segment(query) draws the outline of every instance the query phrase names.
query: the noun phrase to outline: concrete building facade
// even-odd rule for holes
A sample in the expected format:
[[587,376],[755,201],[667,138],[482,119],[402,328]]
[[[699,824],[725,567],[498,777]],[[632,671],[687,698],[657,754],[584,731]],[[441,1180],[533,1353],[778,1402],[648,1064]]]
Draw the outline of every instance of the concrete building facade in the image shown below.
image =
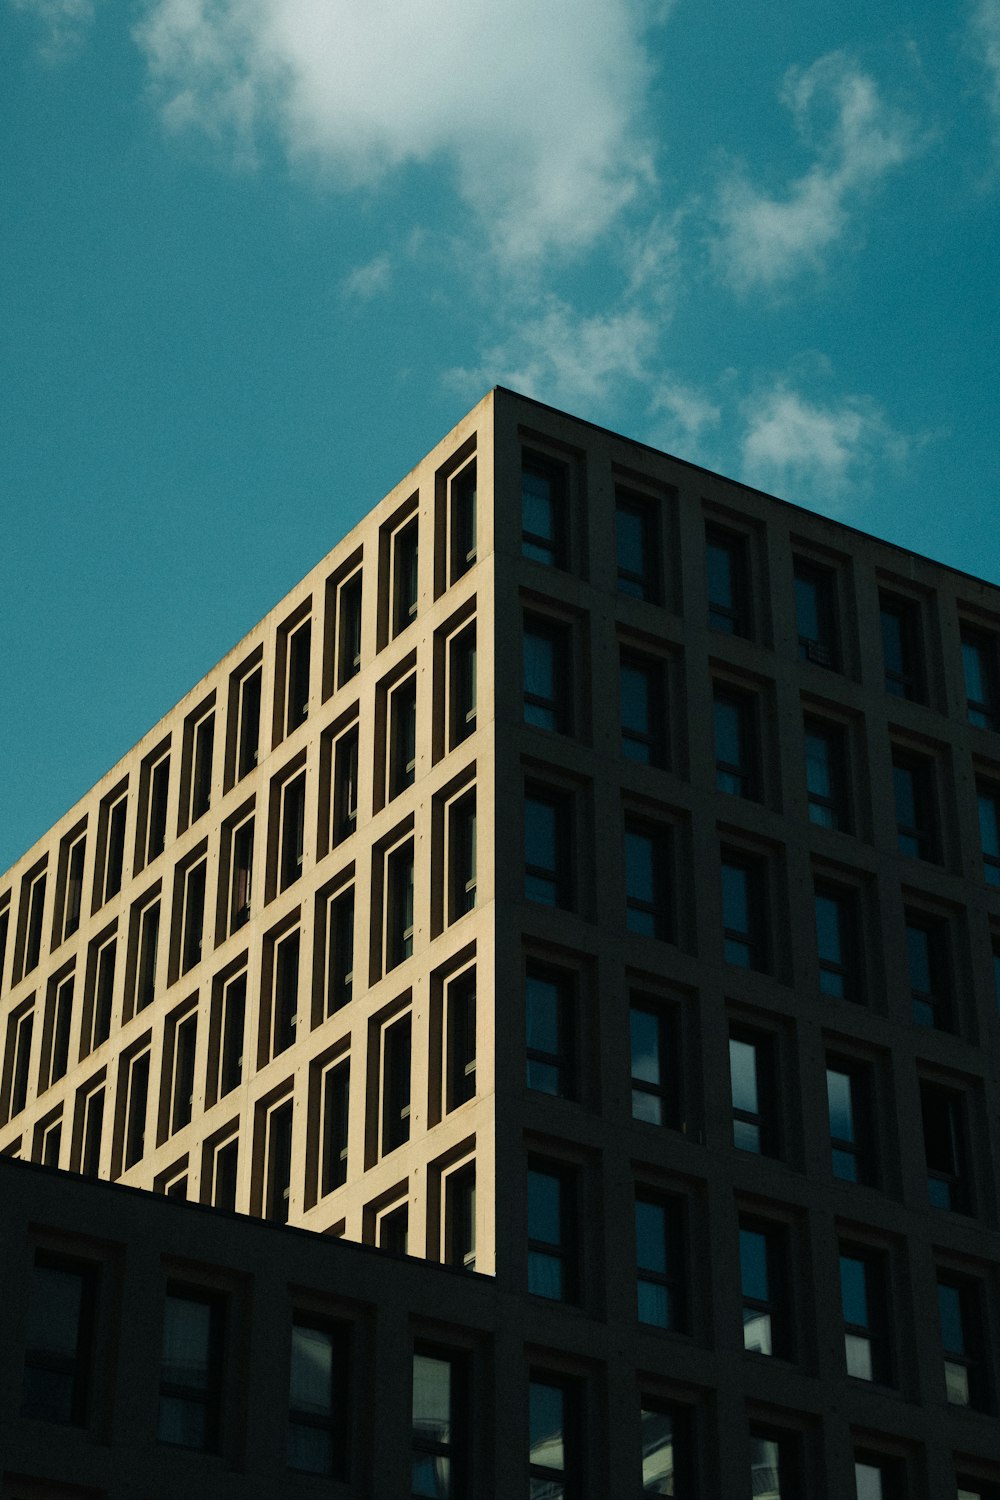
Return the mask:
[[[31,1400],[33,1285],[68,1288],[81,1308],[97,1283],[129,1298],[134,1231],[151,1296],[159,1236],[164,1248],[147,1340],[121,1343],[121,1370],[160,1369],[159,1406],[129,1423],[63,1404],[74,1443],[185,1448],[172,1482],[210,1489],[311,1484],[292,1460],[308,1451],[338,1494],[590,1499],[642,1495],[994,1500],[1000,1492],[997,1009],[1000,933],[1000,590],[498,388],[476,409],[0,881],[0,1152],[14,1205],[6,1274],[25,1293],[9,1310],[2,1421],[20,1457],[4,1483],[21,1500],[74,1483]],[[217,1381],[243,1363],[274,1428],[257,1442],[258,1419],[171,1428],[165,1360],[167,1318],[193,1318],[196,1286],[208,1311],[231,1299]],[[297,1288],[305,1287],[316,1356],[342,1397],[311,1448],[293,1401]],[[414,1459],[405,1394],[441,1386],[443,1367],[470,1398],[436,1432]],[[156,1474],[97,1463],[80,1493],[165,1496]],[[185,1201],[160,1203],[38,1169],[48,1167]],[[258,1276],[282,1284],[281,1319],[245,1287]],[[98,1309],[85,1358],[101,1369]]]

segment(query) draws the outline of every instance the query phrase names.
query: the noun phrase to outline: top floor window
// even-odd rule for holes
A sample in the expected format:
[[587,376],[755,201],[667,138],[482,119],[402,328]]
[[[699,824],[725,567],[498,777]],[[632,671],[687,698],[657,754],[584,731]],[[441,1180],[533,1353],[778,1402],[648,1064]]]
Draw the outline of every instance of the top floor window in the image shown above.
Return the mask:
[[521,481],[522,509],[522,552],[525,557],[553,567],[564,568],[568,562],[568,473],[566,465],[527,450],[523,455]]
[[916,601],[880,592],[880,619],[886,694],[918,701],[923,697],[921,659],[920,612]]
[[658,554],[657,515],[654,501],[647,497],[619,489],[616,493],[615,526],[618,592],[656,603],[660,594],[660,562]]
[[709,525],[706,529],[706,562],[709,624],[711,628],[727,634],[745,637],[751,637],[749,573],[747,538]]
[[961,638],[968,720],[972,725],[994,730],[998,727],[997,705],[997,669],[995,641],[984,634],[963,628]]
[[798,638],[798,658],[835,670],[839,670],[839,658],[836,611],[836,579],[832,571],[800,558],[795,560],[794,575],[794,588]]
[[477,559],[477,464],[475,456],[449,479],[450,571],[450,580],[453,584],[474,565]]
[[408,523],[393,535],[392,542],[393,610],[393,635],[398,635],[416,618],[418,602],[418,519],[415,515]]

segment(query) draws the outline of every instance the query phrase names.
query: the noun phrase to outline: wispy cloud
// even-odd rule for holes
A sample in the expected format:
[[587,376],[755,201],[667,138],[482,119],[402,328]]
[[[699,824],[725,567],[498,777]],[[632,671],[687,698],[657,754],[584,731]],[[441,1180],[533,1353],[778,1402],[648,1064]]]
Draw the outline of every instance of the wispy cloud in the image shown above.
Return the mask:
[[816,405],[780,381],[743,403],[742,477],[750,483],[806,506],[838,511],[870,494],[874,475],[904,462],[913,448],[913,441],[893,429],[876,403],[866,397],[846,397],[831,405]]
[[94,0],[7,0],[14,10],[35,15],[44,28],[40,50],[46,59],[53,62],[58,61],[77,48],[83,40],[94,18]]
[[150,0],[137,33],[170,126],[197,127],[227,141],[243,161],[252,161],[266,138],[275,132],[292,158],[313,161],[345,185],[367,184],[404,163],[449,162],[460,194],[504,257],[524,261],[552,248],[575,249],[589,245],[652,176],[650,150],[637,129],[650,71],[635,0],[514,0],[416,0],[404,6],[389,0],[184,0]]
[[971,49],[981,62],[985,75],[985,98],[995,124],[997,145],[1000,149],[1000,0],[979,0],[972,9],[970,32]]
[[387,289],[392,277],[392,261],[388,254],[382,254],[352,270],[343,280],[342,289],[345,296],[352,300],[368,301]]
[[[888,172],[915,154],[921,144],[914,124],[882,101],[876,83],[841,52],[825,56],[803,71],[793,70],[787,75],[782,97],[792,113],[799,136],[816,152],[813,164],[778,196],[769,195],[740,175],[732,175],[721,187],[717,211],[720,232],[715,248],[718,262],[730,280],[743,290],[757,284],[772,284],[822,264],[823,255],[847,230],[853,201],[876,186]],[[823,133],[817,125],[832,111],[835,118]]]

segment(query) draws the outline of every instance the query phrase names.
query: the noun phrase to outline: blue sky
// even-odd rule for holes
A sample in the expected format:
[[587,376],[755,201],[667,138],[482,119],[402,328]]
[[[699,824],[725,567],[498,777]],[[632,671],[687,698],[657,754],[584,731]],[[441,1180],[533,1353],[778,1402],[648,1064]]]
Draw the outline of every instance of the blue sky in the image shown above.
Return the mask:
[[502,383],[996,581],[999,577],[997,208],[1000,195],[1000,0],[918,1],[888,12],[854,0],[806,6],[795,0],[717,7],[680,0],[130,0],[0,0],[2,180],[0,207],[0,518],[0,870],[8,866],[118,758],[494,383]]

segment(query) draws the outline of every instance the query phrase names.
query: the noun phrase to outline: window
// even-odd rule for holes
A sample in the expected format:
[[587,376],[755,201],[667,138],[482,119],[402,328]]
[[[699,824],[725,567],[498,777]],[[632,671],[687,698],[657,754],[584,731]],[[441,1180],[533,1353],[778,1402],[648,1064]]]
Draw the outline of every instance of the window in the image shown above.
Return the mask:
[[473,620],[469,625],[449,638],[448,645],[448,686],[449,720],[448,749],[453,749],[475,732],[477,712],[477,663],[476,624]]
[[123,1168],[126,1170],[142,1159],[145,1151],[150,1065],[150,1053],[149,1048],[123,1061],[120,1077],[125,1085],[125,1106]]
[[681,1407],[654,1401],[643,1397],[640,1417],[641,1425],[642,1497],[675,1496],[682,1500],[694,1495],[693,1464],[693,1442],[691,1413]]
[[922,701],[924,696],[922,662],[922,646],[920,622],[920,607],[916,601],[880,592],[880,614],[885,690],[887,694],[909,700]]
[[347,1333],[345,1329],[298,1315],[293,1320],[291,1334],[288,1435],[288,1466],[293,1470],[345,1479],[347,1471],[348,1389]]
[[805,726],[805,761],[809,820],[815,825],[846,832],[851,832],[851,823],[847,776],[846,731],[842,728],[815,720],[807,720]]
[[225,1304],[223,1297],[203,1290],[170,1283],[165,1296],[159,1406],[158,1433],[159,1441],[193,1449],[213,1451],[219,1447],[221,1411]]
[[858,902],[855,891],[816,882],[814,899],[820,992],[825,996],[862,1003],[865,997],[860,955]]
[[348,1060],[326,1069],[322,1074],[321,1095],[322,1124],[321,1145],[320,1195],[325,1196],[346,1182],[348,1175],[350,1068]]
[[682,1207],[677,1199],[670,1200],[637,1191],[635,1199],[635,1218],[638,1321],[659,1328],[683,1331],[685,1327]]
[[477,561],[477,465],[475,456],[448,480],[449,511],[449,536],[450,582],[454,585]]
[[386,1155],[404,1144],[410,1139],[412,1021],[407,1013],[398,1020],[383,1028],[382,1082],[382,1154]]
[[[82,899],[86,845],[85,833],[68,840],[62,853],[63,873],[62,923],[58,941],[64,941],[79,929],[82,910]],[[3,965],[2,943],[0,943],[0,972]],[[4,919],[0,913],[0,924]]]
[[446,986],[446,1084],[445,1108],[448,1113],[476,1096],[477,1041],[476,1030],[476,972],[472,967],[453,978]]
[[873,1184],[876,1180],[875,1142],[871,1121],[871,1090],[867,1070],[861,1066],[830,1059],[826,1069],[828,1112],[833,1175],[843,1181]]
[[79,1171],[86,1176],[97,1177],[100,1171],[102,1151],[103,1119],[105,1091],[103,1086],[94,1087],[87,1085],[78,1092],[74,1147],[74,1156],[78,1161]]
[[231,722],[235,724],[234,758],[235,762],[235,782],[242,780],[256,768],[259,756],[262,689],[262,667],[258,665],[234,681],[231,691],[230,704]]
[[168,1115],[169,1123],[169,1133],[173,1134],[190,1123],[192,1117],[195,1082],[195,1068],[197,1044],[197,1011],[188,1013],[172,1022],[172,1061]]
[[749,1493],[760,1500],[800,1500],[798,1440],[792,1435],[754,1425],[750,1430],[750,1445],[751,1465]]
[[523,651],[524,722],[530,725],[556,733],[569,734],[572,730],[571,634],[570,627],[526,614],[524,618]]
[[254,820],[252,815],[230,831],[230,857],[228,915],[228,932],[231,936],[250,920],[254,842]]
[[409,1252],[409,1224],[408,1205],[405,1200],[402,1204],[397,1204],[379,1214],[376,1221],[376,1244],[380,1249],[397,1256],[406,1256]]
[[775,1060],[776,1037],[733,1027],[729,1040],[729,1050],[734,1143],[737,1148],[754,1153],[772,1156],[778,1155],[777,1087]]
[[461,1500],[467,1493],[467,1413],[468,1373],[461,1359],[418,1347],[414,1350],[412,1372],[412,1444],[411,1493],[414,1500]]
[[575,1384],[533,1372],[529,1384],[529,1500],[578,1500],[582,1493],[580,1485],[583,1468],[582,1438],[579,1388]]
[[328,899],[326,904],[325,927],[326,948],[325,953],[325,1002],[324,1013],[327,1018],[351,1002],[353,991],[355,895],[351,886]]
[[41,954],[46,886],[46,873],[43,868],[40,872],[26,876],[22,882],[22,908],[25,914],[23,918],[24,944],[24,960],[21,973],[25,976],[37,967]]
[[268,1220],[281,1224],[288,1223],[291,1182],[293,1115],[293,1101],[288,1098],[268,1111],[266,1118],[266,1148],[263,1215]]
[[713,703],[715,751],[716,759],[716,787],[721,792],[750,799],[759,798],[756,708],[756,702],[750,695],[715,686]]
[[327,741],[327,752],[330,756],[327,766],[332,762],[332,794],[330,802],[329,848],[333,848],[353,835],[357,828],[359,772],[359,731],[356,722],[336,738],[331,748]]
[[98,909],[120,890],[123,877],[127,807],[127,793],[120,789],[104,800],[100,808],[97,870],[96,874],[94,910]]
[[283,634],[284,660],[284,704],[281,719],[283,735],[289,735],[307,719],[309,709],[312,623],[308,616]]
[[619,676],[622,753],[625,758],[641,764],[660,766],[666,761],[665,750],[663,669],[660,663],[622,650]]
[[32,1003],[28,1004],[11,1015],[7,1024],[7,1057],[4,1070],[5,1105],[3,1116],[5,1123],[22,1111],[28,1102],[31,1052],[33,1038],[34,1014]]
[[796,558],[794,569],[794,589],[798,636],[798,654],[800,659],[834,670],[839,670],[839,658],[836,611],[836,576],[828,569]]
[[134,1010],[137,1014],[151,1003],[155,996],[161,908],[159,899],[154,899],[140,908],[135,919],[137,923]]
[[182,910],[180,960],[180,973],[186,973],[201,961],[204,930],[207,860],[201,859],[184,870],[182,876]]
[[275,941],[273,951],[273,998],[271,1022],[272,1028],[270,1057],[275,1057],[295,1043],[298,1020],[299,998],[300,934],[297,928]]
[[91,944],[88,961],[87,985],[88,991],[83,1036],[84,1044],[81,1055],[86,1055],[104,1043],[110,1037],[114,994],[117,940],[113,932],[106,940],[97,940]]
[[36,1148],[32,1158],[47,1166],[56,1167],[60,1165],[62,1138],[62,1121],[60,1117],[39,1124],[36,1130]]
[[238,1181],[239,1136],[231,1136],[210,1146],[210,1165],[206,1175],[210,1191],[210,1201],[214,1207],[232,1212],[236,1210]]
[[63,1425],[85,1426],[88,1418],[99,1273],[98,1266],[67,1260],[36,1249],[28,1305],[25,1356],[20,1415]]
[[767,971],[769,946],[766,919],[766,867],[763,861],[755,858],[745,858],[724,851],[721,871],[724,954],[726,962],[744,968],[761,971]]
[[223,983],[217,1002],[219,1013],[218,1019],[219,1037],[217,1098],[225,1097],[242,1083],[247,986],[247,975],[244,971],[234,975]]
[[136,867],[142,869],[161,854],[165,846],[168,804],[170,753],[158,754],[154,755],[143,764],[140,777],[140,824],[142,835]]
[[555,1096],[573,1098],[575,1090],[575,1041],[573,979],[570,974],[529,963],[525,975],[527,1088]]
[[926,759],[907,756],[902,752],[893,752],[893,778],[899,851],[904,855],[925,860],[938,860],[937,822],[933,763]]
[[669,831],[626,818],[624,836],[626,891],[626,927],[629,932],[670,941],[673,928],[669,871]]
[[739,1231],[739,1245],[743,1316],[744,1348],[748,1351],[769,1356],[787,1357],[789,1353],[789,1335],[783,1297],[787,1284],[787,1270],[782,1231],[775,1227],[741,1219]]
[[305,803],[305,772],[284,781],[280,788],[279,877],[278,890],[286,890],[302,874],[304,849]]
[[974,1280],[939,1271],[937,1281],[938,1307],[944,1364],[945,1391],[947,1402],[956,1406],[985,1410],[989,1408],[990,1402],[983,1337],[985,1323],[980,1286]]
[[967,703],[968,721],[975,726],[991,729],[998,728],[997,707],[997,685],[996,644],[993,638],[963,627],[961,635],[961,645]]
[[410,674],[391,691],[389,702],[389,799],[394,798],[414,783],[416,774],[417,742],[417,707],[416,674]]
[[475,908],[477,889],[477,835],[476,790],[472,788],[457,799],[449,803],[447,809],[448,845],[448,920],[451,924]]
[[977,789],[977,800],[985,882],[993,886],[1000,886],[1000,792],[979,782]]
[[522,459],[521,491],[522,499],[522,552],[525,557],[553,567],[565,568],[568,561],[567,531],[568,515],[568,475],[566,466],[536,453],[524,452]]
[[570,1170],[539,1162],[529,1163],[527,1178],[528,1202],[528,1289],[531,1294],[557,1301],[574,1302],[579,1301],[579,1274],[575,1176]]
[[3,986],[4,968],[10,924],[10,907],[9,900],[0,902],[0,990]]
[[657,1125],[677,1125],[679,1118],[677,1103],[678,1047],[675,1018],[672,1012],[640,997],[632,996],[629,1017],[631,1064],[631,1094],[633,1118]]
[[953,1007],[950,974],[948,926],[946,920],[915,912],[906,912],[906,944],[912,1018],[917,1024],[946,1030],[951,1029]]
[[394,533],[392,539],[392,635],[397,636],[416,618],[418,602],[418,519],[415,515],[408,523]]
[[187,813],[186,826],[192,824],[206,812],[210,806],[212,786],[215,719],[214,708],[199,717],[194,716],[185,723],[185,742],[184,747],[187,775]]
[[846,1369],[850,1377],[871,1382],[888,1383],[890,1374],[886,1311],[889,1304],[887,1280],[882,1259],[865,1250],[840,1247],[839,1261]]
[[525,868],[525,898],[545,905],[571,909],[574,901],[572,860],[572,829],[573,807],[571,794],[534,783],[527,783],[525,790],[524,818]]
[[919,1083],[929,1199],[933,1206],[968,1213],[972,1207],[971,1183],[967,1174],[964,1108],[964,1095],[943,1085],[924,1080]]
[[41,1081],[42,1088],[49,1087],[64,1076],[68,1068],[75,982],[75,975],[71,972],[49,982],[45,1034],[44,1058]]
[[444,1177],[445,1210],[444,1260],[447,1265],[470,1271],[476,1270],[476,1176],[475,1163],[471,1162]]
[[390,970],[412,956],[414,949],[414,842],[410,839],[388,852],[386,859],[386,898],[385,969]]
[[751,637],[748,543],[746,537],[708,526],[706,530],[706,562],[709,624],[711,628],[727,634],[745,637]]
[[854,1466],[856,1500],[903,1500],[904,1491],[901,1465],[898,1461],[883,1459],[878,1455],[856,1454]]
[[618,489],[615,498],[615,530],[618,592],[657,603],[660,595],[660,563],[658,543],[658,517],[656,504],[650,498]]
[[360,567],[354,573],[336,585],[336,603],[331,613],[337,620],[336,662],[336,686],[341,687],[360,672],[362,656],[362,572]]

